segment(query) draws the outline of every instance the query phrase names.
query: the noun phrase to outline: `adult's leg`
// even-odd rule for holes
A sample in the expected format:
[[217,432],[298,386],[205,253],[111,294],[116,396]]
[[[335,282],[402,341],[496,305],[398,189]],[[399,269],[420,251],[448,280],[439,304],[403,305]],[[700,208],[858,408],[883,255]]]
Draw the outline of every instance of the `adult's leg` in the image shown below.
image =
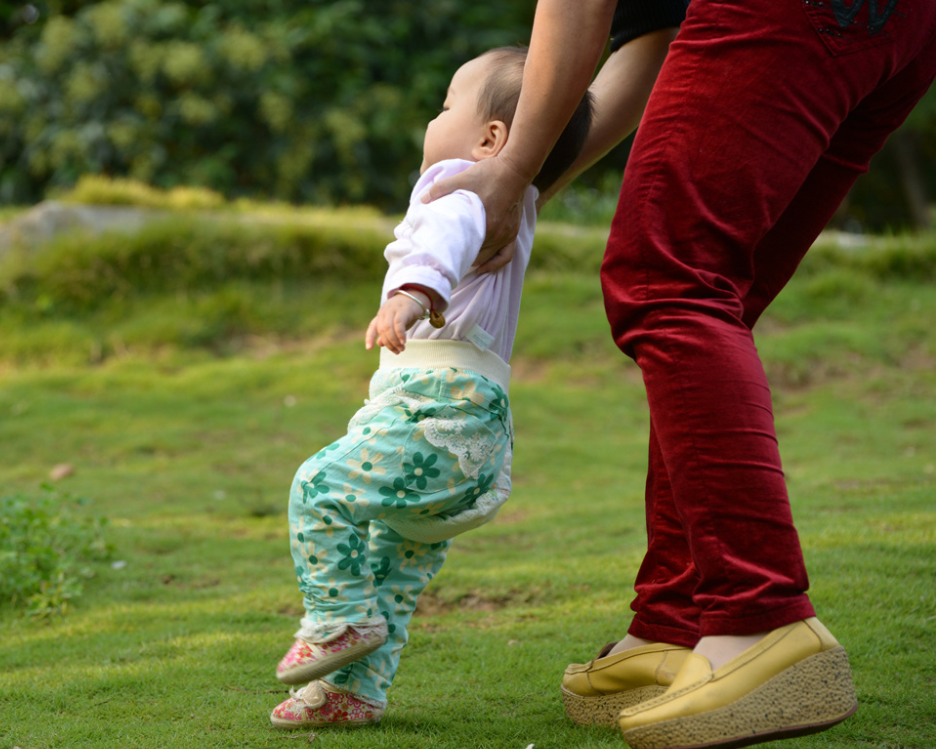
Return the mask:
[[621,710],[660,695],[670,684],[693,646],[697,643],[699,610],[692,598],[698,577],[681,523],[672,502],[669,482],[654,428],[651,422],[649,465],[646,489],[646,508],[648,549],[636,582],[637,598],[631,605],[636,614],[625,637],[604,647],[596,658],[585,664],[573,663],[566,668],[563,678],[561,692],[567,716],[577,723],[614,725]]
[[[799,2],[745,4],[696,2],[662,72],[635,142],[603,271],[607,308],[616,340],[643,368],[654,427],[672,491],[674,511],[687,531],[689,548],[701,575],[694,597],[701,609],[700,634],[750,634],[811,616],[805,569],[789,510],[774,430],[769,390],[748,326],[787,279],[825,217],[832,213],[854,176],[835,182],[829,175],[840,167],[836,153],[822,161],[838,129],[888,69],[895,78],[902,61],[891,39],[859,53],[831,57]],[[661,640],[672,620],[641,627],[642,636]],[[805,207],[812,216],[807,230],[796,221]],[[782,252],[787,238],[800,231],[799,243]]]
[[628,630],[629,635],[651,641],[663,642],[692,648],[698,642],[700,609],[693,600],[692,596],[699,579],[684,530],[672,498],[672,489],[652,420],[650,427],[648,471],[645,496],[648,549],[635,583],[637,596],[631,605],[636,614]]
[[[742,322],[752,329],[762,313],[791,278],[804,256],[859,176],[867,171],[871,156],[881,148],[893,126],[893,117],[877,122],[876,112],[891,95],[883,90],[858,107],[837,132],[830,145],[779,219],[758,244],[753,253],[753,281],[742,299],[743,309]],[[636,614],[629,630],[630,634],[649,640],[659,639],[676,644],[693,646],[698,639],[699,609],[691,599],[698,579],[684,531],[674,504],[669,478],[654,428],[651,422],[646,500],[648,550],[635,584],[637,596],[632,606]],[[889,112],[909,112],[908,104],[897,101]],[[900,76],[909,78],[917,75],[918,65],[913,65]]]
[[[926,89],[936,68],[933,48],[912,62],[933,32],[933,6],[911,0],[887,37],[853,36],[847,48],[821,40],[834,11],[819,19],[810,3],[698,3],[691,7],[682,46],[674,45],[641,147],[625,179],[621,207],[640,202],[635,221],[616,221],[618,247],[612,232],[604,288],[618,345],[635,357],[643,370],[653,420],[678,513],[700,578],[692,599],[701,607],[701,639],[664,696],[621,713],[620,725],[631,748],[749,743],[822,730],[846,718],[857,706],[844,650],[811,613],[803,564],[784,489],[767,383],[749,330],[763,309],[775,297],[857,174]],[[674,71],[703,81],[699,91],[683,92],[677,106]],[[729,640],[735,648],[746,634],[752,644],[736,659],[711,643]],[[669,225],[661,224],[667,204],[675,209]],[[786,64],[772,71],[771,63],[784,58]]]
[[743,299],[745,324],[753,328],[762,313],[784,287],[819,234],[826,226],[858,178],[868,170],[871,159],[883,146],[889,136],[907,117],[919,99],[932,84],[935,51],[931,49],[928,55],[920,55],[884,85],[865,98],[848,116],[833,137],[829,147],[812,170],[783,214],[759,243],[753,254],[754,280]]

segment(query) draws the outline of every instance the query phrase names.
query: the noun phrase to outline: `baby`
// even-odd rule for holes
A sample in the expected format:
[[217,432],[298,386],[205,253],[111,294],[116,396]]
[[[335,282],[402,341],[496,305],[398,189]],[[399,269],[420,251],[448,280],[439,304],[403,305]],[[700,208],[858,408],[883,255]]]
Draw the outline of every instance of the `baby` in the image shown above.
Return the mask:
[[271,712],[272,724],[281,728],[375,724],[381,719],[419,593],[440,570],[453,537],[491,520],[509,495],[513,437],[509,399],[510,357],[516,331],[524,273],[529,260],[536,218],[536,199],[576,160],[591,122],[591,99],[584,99],[525,196],[522,225],[512,262],[490,274],[472,270],[485,235],[485,212],[476,194],[460,191],[425,205],[420,198],[434,181],[461,172],[475,162],[497,155],[506,143],[519,96],[526,53],[525,47],[496,48],[466,63],[454,74],[441,112],[426,128],[421,176],[412,192],[409,210],[384,253],[389,263],[378,312],[366,331],[365,347],[381,346],[380,365],[370,384],[369,399],[351,420],[347,434],[309,459],[296,472],[289,504],[291,550],[306,612],[294,643],[277,668],[279,681],[302,686]]

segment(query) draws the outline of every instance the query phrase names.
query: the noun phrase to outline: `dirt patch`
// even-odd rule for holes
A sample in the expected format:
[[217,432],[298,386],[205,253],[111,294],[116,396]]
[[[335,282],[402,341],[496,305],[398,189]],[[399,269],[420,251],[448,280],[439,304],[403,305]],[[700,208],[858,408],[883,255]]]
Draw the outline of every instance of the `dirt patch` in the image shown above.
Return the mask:
[[[454,611],[495,612],[519,603],[528,604],[536,597],[536,592],[528,590],[515,590],[503,596],[493,596],[485,595],[478,591],[471,591],[452,601],[444,600],[431,592],[424,592],[419,596],[414,616],[428,618],[446,614]],[[277,610],[278,615],[297,618],[304,616],[306,612],[301,607],[288,603]]]
[[205,589],[217,587],[221,585],[222,581],[220,578],[214,577],[207,577],[205,578],[201,578],[191,583],[189,587],[193,589]]
[[919,347],[913,347],[902,354],[895,364],[884,363],[857,353],[853,353],[832,359],[809,359],[792,363],[766,360],[764,364],[769,384],[776,390],[802,391],[814,387],[823,385],[833,381],[840,382],[868,381],[877,378],[887,378],[895,369],[904,373],[931,372],[936,368],[936,359],[927,351]]
[[525,522],[530,513],[526,510],[522,509],[515,509],[517,510],[501,511],[498,513],[495,521],[497,525],[504,525],[519,524]]
[[889,491],[893,491],[918,486],[920,482],[916,479],[901,479],[879,478],[878,479],[860,480],[852,480],[840,481],[835,483],[835,489],[844,494],[880,494],[882,490]]
[[430,592],[424,592],[418,599],[416,610],[413,616],[431,617],[445,614],[455,610],[479,612],[495,612],[519,602],[528,603],[533,595],[528,591],[512,591],[505,596],[486,596],[477,591],[472,591],[453,601],[445,601]]
[[549,362],[541,359],[525,358],[516,358],[511,361],[511,378],[516,381],[521,381],[529,383],[541,382],[546,376],[549,366]]

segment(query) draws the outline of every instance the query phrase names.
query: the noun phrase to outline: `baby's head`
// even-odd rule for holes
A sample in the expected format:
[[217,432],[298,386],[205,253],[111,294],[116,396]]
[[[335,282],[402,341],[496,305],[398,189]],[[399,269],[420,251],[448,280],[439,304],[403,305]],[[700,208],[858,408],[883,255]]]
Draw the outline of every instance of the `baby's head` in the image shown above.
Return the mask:
[[[519,46],[495,48],[465,63],[454,74],[440,114],[428,124],[424,142],[424,156],[421,172],[439,161],[455,158],[476,161],[496,156],[506,143],[520,95],[527,49]],[[533,183],[540,191],[544,191],[569,168],[580,152],[590,127],[592,116],[592,96],[586,93]]]

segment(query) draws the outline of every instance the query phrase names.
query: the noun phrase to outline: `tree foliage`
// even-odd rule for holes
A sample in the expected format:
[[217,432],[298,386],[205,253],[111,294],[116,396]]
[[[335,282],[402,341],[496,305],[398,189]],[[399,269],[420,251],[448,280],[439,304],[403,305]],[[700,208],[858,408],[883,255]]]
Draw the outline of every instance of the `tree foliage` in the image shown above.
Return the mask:
[[491,46],[525,41],[530,30],[532,3],[389,0],[377,4],[357,0],[222,0],[218,1],[108,0],[91,3],[60,2],[35,3],[43,11],[35,24],[14,21],[3,30],[11,37],[0,49],[0,202],[25,202],[40,197],[48,187],[71,186],[81,174],[125,175],[164,187],[185,184],[210,187],[231,195],[247,194],[320,203],[361,202],[387,206],[407,195],[409,173],[417,167],[424,125],[443,98],[450,75],[459,64]]

